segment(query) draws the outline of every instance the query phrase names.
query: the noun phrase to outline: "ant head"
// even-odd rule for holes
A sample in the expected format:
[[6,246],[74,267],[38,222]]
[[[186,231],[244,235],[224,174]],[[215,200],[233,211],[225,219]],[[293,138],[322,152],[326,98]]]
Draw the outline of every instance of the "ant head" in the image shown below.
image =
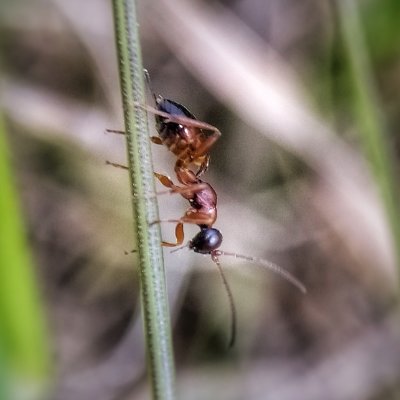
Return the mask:
[[220,231],[214,228],[206,227],[201,227],[201,231],[189,242],[189,248],[193,250],[194,252],[204,254],[209,254],[218,248],[221,244],[223,239],[222,235]]

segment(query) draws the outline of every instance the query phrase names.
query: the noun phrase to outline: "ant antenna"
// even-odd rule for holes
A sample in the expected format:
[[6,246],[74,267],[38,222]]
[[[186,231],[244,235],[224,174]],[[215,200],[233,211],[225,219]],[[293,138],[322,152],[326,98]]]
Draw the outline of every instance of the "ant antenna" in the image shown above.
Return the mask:
[[274,272],[292,284],[304,294],[306,294],[307,290],[303,283],[302,283],[295,277],[289,272],[284,269],[278,265],[270,261],[256,257],[248,256],[220,250],[216,250],[214,255],[218,256],[221,255],[234,257],[239,259],[243,259],[252,263],[259,264]]
[[170,253],[174,253],[183,249],[189,247],[190,242],[186,244],[187,245],[182,246],[170,251]]
[[216,265],[224,287],[226,291],[228,297],[229,305],[231,313],[231,335],[228,343],[228,347],[231,348],[233,347],[236,339],[236,309],[234,301],[232,292],[229,285],[218,258],[218,254],[212,253],[211,256],[213,261]]
[[[218,258],[219,254],[211,253],[211,257],[213,261],[216,265],[228,298],[229,306],[231,313],[231,333],[230,338],[228,343],[228,347],[231,348],[233,347],[236,339],[236,324],[237,326],[236,319],[237,321],[236,314],[236,308],[234,302],[233,295],[221,265]],[[188,247],[190,246],[190,241],[186,245],[182,246],[171,251],[173,253]]]
[[145,78],[149,91],[150,91],[155,103],[156,108],[158,104],[157,100],[157,97],[154,91],[153,90],[151,81],[150,76],[150,75],[147,69],[145,69],[143,70]]

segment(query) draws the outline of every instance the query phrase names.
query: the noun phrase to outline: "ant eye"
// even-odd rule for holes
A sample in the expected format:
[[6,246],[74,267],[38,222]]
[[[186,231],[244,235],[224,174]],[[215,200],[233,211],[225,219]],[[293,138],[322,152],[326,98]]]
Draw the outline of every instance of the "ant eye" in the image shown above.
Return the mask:
[[217,249],[221,244],[223,238],[221,232],[216,229],[212,228],[202,228],[200,232],[190,241],[189,248],[198,253],[205,254],[210,254],[212,251]]

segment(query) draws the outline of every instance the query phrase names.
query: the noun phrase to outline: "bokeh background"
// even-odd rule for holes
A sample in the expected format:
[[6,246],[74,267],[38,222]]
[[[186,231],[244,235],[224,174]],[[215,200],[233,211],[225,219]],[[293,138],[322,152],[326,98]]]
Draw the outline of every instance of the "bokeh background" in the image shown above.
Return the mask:
[[[226,295],[211,259],[185,250],[172,254],[164,250],[174,340],[179,398],[187,400],[222,399],[331,400],[394,400],[400,398],[400,334],[398,296],[400,225],[397,196],[399,158],[400,100],[400,2],[396,0],[238,0],[190,1],[142,0],[138,3],[143,58],[155,91],[188,107],[200,119],[218,127],[223,135],[212,150],[211,167],[204,178],[218,191],[218,219],[215,225],[224,235],[223,250],[270,259],[290,271],[306,285],[309,293],[303,295],[281,278],[254,265],[226,257],[220,259],[234,294],[238,319],[238,336],[234,349],[227,350],[230,318]],[[128,177],[124,171],[104,165],[106,160],[126,164],[124,137],[105,133],[105,128],[123,128],[110,0],[1,1],[0,8],[1,110],[14,182],[27,240],[13,254],[30,253],[36,279],[26,271],[12,278],[13,261],[1,247],[1,310],[0,383],[11,390],[4,398],[75,400],[149,399],[135,256],[123,254],[135,246]],[[16,303],[10,314],[20,321],[19,328],[38,351],[30,358],[34,367],[23,373],[13,363],[13,357],[21,352],[8,329],[10,301]],[[178,196],[159,197],[160,216],[170,219],[182,215],[188,204]],[[173,176],[174,158],[164,147],[152,145],[155,171]],[[32,291],[32,300],[25,302],[35,311],[19,311],[27,289]],[[162,226],[163,238],[173,240],[173,226]],[[9,237],[6,222],[4,209],[1,235]],[[186,237],[191,238],[198,228],[187,226]],[[5,175],[1,175],[0,191],[5,189]],[[7,285],[8,279],[19,281],[18,286]],[[154,133],[153,116],[148,119]]]

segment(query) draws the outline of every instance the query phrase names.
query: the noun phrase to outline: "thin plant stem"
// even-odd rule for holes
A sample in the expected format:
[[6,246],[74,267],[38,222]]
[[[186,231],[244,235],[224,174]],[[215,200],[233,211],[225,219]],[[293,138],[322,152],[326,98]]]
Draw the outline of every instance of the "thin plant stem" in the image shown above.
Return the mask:
[[165,275],[161,245],[160,228],[158,224],[150,224],[154,221],[159,220],[156,196],[148,196],[155,192],[150,140],[148,128],[146,110],[136,105],[145,104],[144,87],[144,76],[138,32],[137,28],[138,24],[134,0],[113,0],[114,21],[122,98],[127,145],[128,163],[132,194],[132,201],[135,217],[140,265],[141,294],[148,363],[148,371],[153,395],[153,399],[174,399],[174,365],[172,351],[170,321],[166,291]]

